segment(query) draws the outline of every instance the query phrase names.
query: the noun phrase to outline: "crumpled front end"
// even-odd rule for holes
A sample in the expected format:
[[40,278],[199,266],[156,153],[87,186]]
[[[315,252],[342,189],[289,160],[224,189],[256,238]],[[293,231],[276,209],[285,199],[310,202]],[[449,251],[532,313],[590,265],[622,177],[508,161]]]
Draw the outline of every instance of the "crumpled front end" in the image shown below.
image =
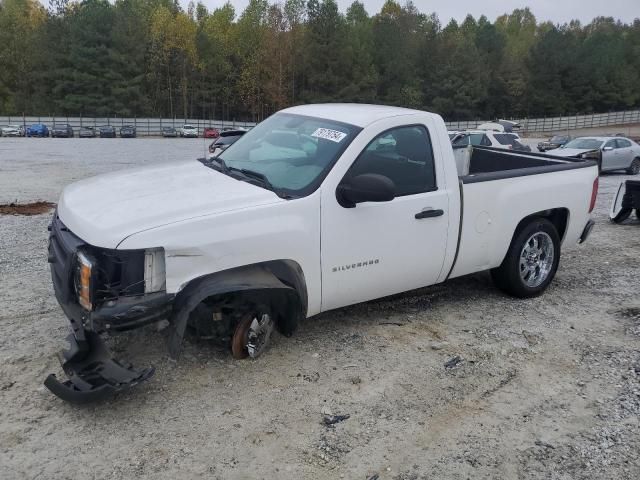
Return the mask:
[[68,380],[60,381],[52,374],[45,380],[45,386],[60,398],[75,403],[84,403],[105,398],[139,384],[153,375],[154,368],[136,369],[130,364],[112,357],[100,335],[104,331],[121,331],[135,328],[169,317],[174,296],[166,294],[162,280],[164,273],[164,257],[161,251],[132,250],[122,251],[94,247],[85,243],[65,226],[56,212],[50,226],[49,249],[49,259],[56,298],[70,322],[71,332],[69,336],[70,348],[61,354],[60,359]]

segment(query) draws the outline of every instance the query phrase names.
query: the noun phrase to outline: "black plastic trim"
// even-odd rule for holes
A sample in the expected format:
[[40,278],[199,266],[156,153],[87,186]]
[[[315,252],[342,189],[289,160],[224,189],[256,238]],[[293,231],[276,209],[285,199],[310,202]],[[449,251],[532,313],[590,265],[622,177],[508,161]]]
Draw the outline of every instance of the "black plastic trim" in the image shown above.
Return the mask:
[[578,243],[581,244],[585,242],[589,236],[595,224],[594,220],[590,219],[587,223],[581,235]]
[[456,265],[459,254],[460,249],[462,232],[464,217],[464,192],[463,185],[460,179],[458,184],[459,188],[460,213],[459,218],[459,228],[456,249],[453,261],[448,273],[444,281],[447,281],[451,275]]
[[597,166],[597,162],[590,160],[585,160],[573,158],[562,158],[540,153],[517,153],[510,151],[505,152],[503,149],[499,149],[487,147],[472,147],[481,151],[497,152],[496,153],[507,156],[530,157],[545,159],[549,160],[551,164],[547,165],[491,172],[472,174],[460,177],[464,184],[469,184],[490,181],[533,175],[537,175],[546,173],[592,167]]

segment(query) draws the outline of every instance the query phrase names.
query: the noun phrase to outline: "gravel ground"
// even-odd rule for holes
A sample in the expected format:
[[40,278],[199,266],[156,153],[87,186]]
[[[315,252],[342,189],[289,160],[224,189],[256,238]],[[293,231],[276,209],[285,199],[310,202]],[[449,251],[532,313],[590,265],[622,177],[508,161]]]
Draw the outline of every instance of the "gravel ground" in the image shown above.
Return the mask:
[[[595,213],[596,227],[586,246],[564,252],[556,280],[542,298],[514,301],[498,292],[484,273],[394,297],[329,312],[305,321],[292,339],[276,336],[269,351],[257,361],[233,361],[227,352],[206,342],[187,339],[182,358],[176,365],[167,359],[166,334],[153,326],[108,340],[114,352],[140,366],[155,364],[158,372],[150,382],[109,402],[83,407],[67,405],[46,391],[41,383],[48,372],[60,372],[55,354],[63,345],[68,325],[52,294],[46,258],[48,215],[0,217],[0,471],[1,479],[181,479],[200,478],[223,479],[489,479],[640,479],[640,314],[639,285],[640,223],[635,218],[620,226],[606,220],[611,197],[624,175],[604,175]],[[46,200],[55,202],[63,185],[81,177],[134,165],[202,155],[203,140],[155,140],[1,139],[0,144],[0,202]],[[351,415],[348,419],[329,427],[322,424],[322,413]],[[452,369],[443,366],[456,356],[460,359]]]

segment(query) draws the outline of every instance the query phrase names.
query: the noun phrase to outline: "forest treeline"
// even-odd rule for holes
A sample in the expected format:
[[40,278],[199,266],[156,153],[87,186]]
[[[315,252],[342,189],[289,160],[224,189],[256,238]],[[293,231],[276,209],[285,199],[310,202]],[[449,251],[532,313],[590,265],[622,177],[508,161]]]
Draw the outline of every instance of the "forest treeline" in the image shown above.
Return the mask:
[[229,3],[210,12],[202,3],[190,3],[186,11],[174,0],[85,0],[80,2],[54,0],[46,7],[36,0],[0,0],[0,114],[25,114],[149,116],[259,120],[274,111],[293,104],[332,101],[382,103],[425,109],[440,113],[449,120],[481,118],[562,115],[628,109],[640,105],[640,19],[629,25],[601,16],[585,26],[576,20],[566,24],[539,23],[529,9],[517,9],[490,22],[485,16],[442,24],[436,14],[419,11],[412,2],[401,4],[388,0],[377,14],[369,15],[362,3],[355,1],[342,13],[334,0],[284,0],[276,4],[265,0],[252,0],[241,13]]

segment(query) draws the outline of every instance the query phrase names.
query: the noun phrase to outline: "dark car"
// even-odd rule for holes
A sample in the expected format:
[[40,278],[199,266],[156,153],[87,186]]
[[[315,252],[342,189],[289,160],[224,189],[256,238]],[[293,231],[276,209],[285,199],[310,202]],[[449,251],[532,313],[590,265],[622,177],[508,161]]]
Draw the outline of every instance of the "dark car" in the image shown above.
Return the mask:
[[92,138],[96,136],[96,130],[92,127],[81,127],[81,128],[78,135],[79,138]]
[[98,128],[100,138],[116,138],[116,131],[115,127],[108,125],[104,126],[102,126]]
[[120,128],[120,137],[123,138],[135,138],[136,136],[136,126],[126,125]]
[[47,126],[43,124],[33,124],[27,128],[26,133],[26,137],[49,137],[49,131]]
[[234,143],[246,133],[246,130],[228,130],[221,132],[219,137],[209,146],[209,152],[211,156],[216,157]]
[[218,138],[220,134],[219,133],[218,129],[217,129],[213,127],[205,127],[203,133],[203,137],[206,138]]
[[71,125],[67,124],[54,124],[51,130],[51,138],[70,138],[74,137],[74,131]]
[[537,147],[540,152],[544,152],[562,147],[572,139],[572,137],[567,135],[555,135],[548,140],[543,142],[538,143]]
[[165,137],[177,137],[178,135],[177,130],[173,127],[163,127],[162,130],[162,136]]

